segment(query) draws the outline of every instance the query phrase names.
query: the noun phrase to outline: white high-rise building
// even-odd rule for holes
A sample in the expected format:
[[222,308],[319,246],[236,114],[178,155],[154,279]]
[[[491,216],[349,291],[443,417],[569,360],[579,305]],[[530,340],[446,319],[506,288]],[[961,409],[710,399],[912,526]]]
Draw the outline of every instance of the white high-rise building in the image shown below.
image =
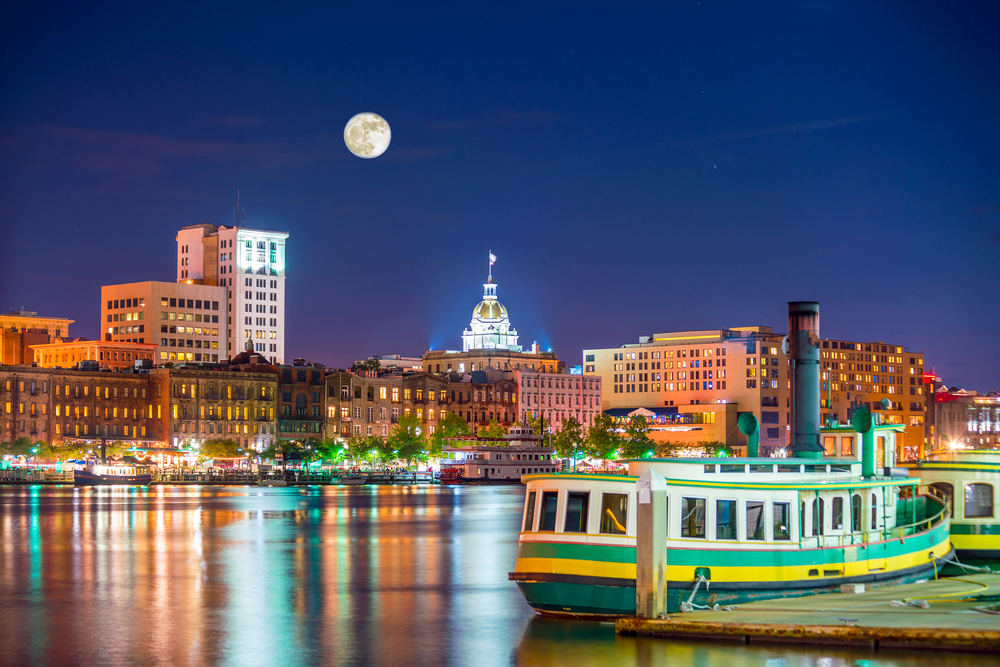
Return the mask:
[[275,363],[284,363],[285,325],[285,245],[288,233],[204,224],[185,226],[177,235],[178,255],[177,282],[227,287],[226,322],[226,357],[230,358],[246,349],[246,341],[252,341],[254,350]]

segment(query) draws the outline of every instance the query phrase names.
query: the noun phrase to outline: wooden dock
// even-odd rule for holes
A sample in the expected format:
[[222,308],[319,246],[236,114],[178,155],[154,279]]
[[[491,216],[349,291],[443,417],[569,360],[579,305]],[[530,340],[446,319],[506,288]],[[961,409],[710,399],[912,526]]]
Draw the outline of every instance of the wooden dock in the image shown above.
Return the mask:
[[973,575],[906,585],[871,589],[864,593],[838,593],[762,601],[739,606],[731,611],[701,611],[673,614],[660,619],[623,618],[616,621],[616,632],[622,634],[705,639],[723,639],[746,643],[769,642],[788,642],[868,646],[873,648],[896,647],[953,650],[996,651],[1000,646],[1000,575]]

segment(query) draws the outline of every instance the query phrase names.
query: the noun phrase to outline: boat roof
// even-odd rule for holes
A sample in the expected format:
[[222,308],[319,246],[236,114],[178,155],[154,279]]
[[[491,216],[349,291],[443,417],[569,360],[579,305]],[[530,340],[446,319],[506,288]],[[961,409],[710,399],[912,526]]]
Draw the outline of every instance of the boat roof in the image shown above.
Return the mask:
[[[831,490],[846,490],[897,486],[916,485],[921,483],[920,478],[874,478],[867,480],[856,478],[840,481],[800,481],[801,477],[790,479],[786,482],[772,481],[732,481],[728,479],[686,479],[665,477],[667,485],[694,487],[775,490],[789,490],[793,489],[814,491]],[[522,475],[522,482],[547,479],[578,479],[584,481],[596,481],[634,484],[640,477],[628,475],[602,475],[571,473],[538,473]]]

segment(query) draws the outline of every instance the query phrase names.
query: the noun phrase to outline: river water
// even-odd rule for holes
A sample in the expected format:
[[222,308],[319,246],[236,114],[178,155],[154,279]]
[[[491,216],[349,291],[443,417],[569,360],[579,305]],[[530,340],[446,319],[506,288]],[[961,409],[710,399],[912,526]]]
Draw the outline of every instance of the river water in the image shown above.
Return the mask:
[[166,666],[341,665],[569,665],[576,667],[623,665],[695,665],[708,667],[889,666],[975,666],[1000,663],[997,655],[853,650],[797,646],[685,642],[616,637],[612,625],[543,619],[532,612],[506,574],[513,568],[523,496],[521,487],[456,487],[420,486],[280,488],[216,487],[85,488],[0,486],[0,665],[162,665]]

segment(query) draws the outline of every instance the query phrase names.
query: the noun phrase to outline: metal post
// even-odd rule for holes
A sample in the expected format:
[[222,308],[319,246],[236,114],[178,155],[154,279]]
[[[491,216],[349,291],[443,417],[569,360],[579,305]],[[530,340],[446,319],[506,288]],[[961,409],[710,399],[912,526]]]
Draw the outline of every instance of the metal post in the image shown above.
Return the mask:
[[667,612],[667,499],[667,481],[654,470],[646,470],[636,482],[637,498],[636,568],[636,608],[638,617],[655,619]]

